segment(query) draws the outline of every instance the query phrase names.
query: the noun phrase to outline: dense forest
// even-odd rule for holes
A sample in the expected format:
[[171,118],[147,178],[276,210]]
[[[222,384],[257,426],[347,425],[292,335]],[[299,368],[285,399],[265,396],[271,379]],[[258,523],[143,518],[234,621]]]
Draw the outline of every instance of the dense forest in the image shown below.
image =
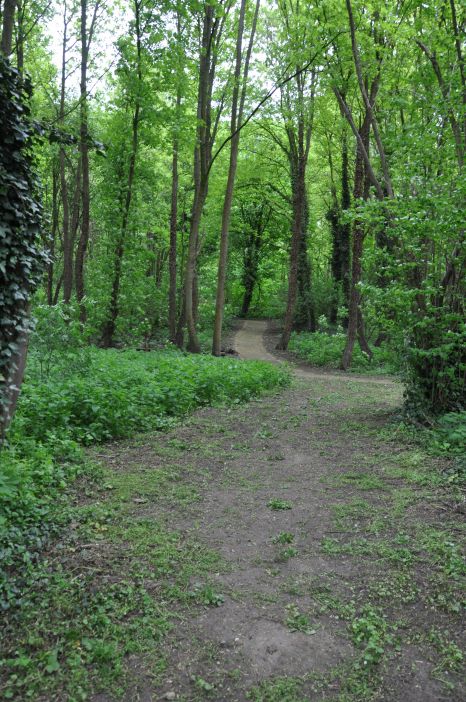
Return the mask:
[[[18,616],[26,627],[39,628],[33,612],[85,595],[69,588],[41,554],[76,520],[75,487],[85,492],[102,479],[113,490],[119,479],[103,477],[82,447],[170,428],[201,405],[237,405],[289,386],[292,373],[287,365],[235,359],[233,333],[249,320],[270,320],[269,352],[278,358],[322,368],[331,383],[371,382],[389,397],[393,381],[403,392],[389,409],[399,434],[451,462],[443,478],[457,491],[464,468],[466,349],[466,252],[465,239],[466,78],[463,5],[455,0],[315,0],[60,0],[0,0],[0,464],[1,604],[8,617],[6,637],[12,642],[0,666],[0,689],[7,699],[84,700],[96,680],[84,678],[80,667],[104,665],[117,656],[126,628],[113,633],[116,649],[83,647],[81,662],[69,662],[73,645],[56,621],[26,645],[14,636]],[[125,591],[129,609],[155,616],[137,583]],[[257,702],[298,702],[305,697],[284,693],[251,693]],[[405,699],[409,697],[372,697],[369,688],[336,700]],[[93,628],[105,630],[103,603],[92,610]],[[121,592],[113,590],[112,606],[124,620]],[[197,693],[209,696],[214,688],[200,676]],[[64,677],[57,688],[42,692],[61,669]],[[100,502],[94,526],[107,523]],[[37,603],[51,581],[50,602]],[[216,692],[214,700],[244,699]],[[108,688],[115,679],[99,669]],[[87,512],[83,533],[91,529]]]

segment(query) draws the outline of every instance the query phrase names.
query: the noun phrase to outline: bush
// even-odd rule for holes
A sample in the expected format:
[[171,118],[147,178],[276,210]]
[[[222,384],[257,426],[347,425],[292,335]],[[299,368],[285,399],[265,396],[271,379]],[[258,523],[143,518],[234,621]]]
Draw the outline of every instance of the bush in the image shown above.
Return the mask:
[[424,317],[413,325],[410,342],[406,350],[408,372],[406,376],[406,410],[409,415],[422,419],[427,416],[461,411],[466,408],[466,325],[461,315],[447,310],[428,307]]
[[466,411],[455,413],[448,413],[439,418],[431,432],[431,443],[436,452],[452,456],[465,456],[466,452]]

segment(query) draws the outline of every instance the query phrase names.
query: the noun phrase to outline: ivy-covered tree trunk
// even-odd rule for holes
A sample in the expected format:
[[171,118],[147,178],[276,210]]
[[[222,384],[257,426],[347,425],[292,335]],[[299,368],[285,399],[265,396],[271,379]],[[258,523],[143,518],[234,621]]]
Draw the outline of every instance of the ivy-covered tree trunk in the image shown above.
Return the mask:
[[[38,281],[45,259],[40,244],[40,233],[42,209],[32,166],[32,153],[31,148],[34,132],[30,119],[29,102],[32,91],[30,85],[4,56],[0,54],[0,220],[2,225],[0,229],[0,440],[2,440],[14,414],[22,382],[26,360],[29,325],[29,301]],[[11,49],[11,38],[5,37],[5,25],[3,26],[2,49]]]

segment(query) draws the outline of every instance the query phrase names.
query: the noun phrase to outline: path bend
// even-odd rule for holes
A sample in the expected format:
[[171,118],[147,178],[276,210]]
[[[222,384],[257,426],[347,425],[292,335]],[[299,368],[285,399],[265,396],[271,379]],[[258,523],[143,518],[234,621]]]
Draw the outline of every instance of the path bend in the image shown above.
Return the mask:
[[[282,359],[270,353],[267,349],[264,342],[264,336],[267,331],[268,325],[267,320],[248,319],[244,321],[241,327],[236,333],[233,346],[241,358],[247,360],[261,360],[276,363],[281,363]],[[382,385],[400,385],[395,379],[370,375],[341,372],[327,372],[295,361],[292,365],[294,376],[301,378],[326,378],[330,380],[336,380],[365,383],[374,383]]]

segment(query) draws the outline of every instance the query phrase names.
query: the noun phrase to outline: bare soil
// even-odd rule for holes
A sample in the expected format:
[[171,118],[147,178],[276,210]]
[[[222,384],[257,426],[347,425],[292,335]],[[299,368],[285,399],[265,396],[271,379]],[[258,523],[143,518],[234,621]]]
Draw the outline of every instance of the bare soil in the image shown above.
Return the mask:
[[[436,495],[383,472],[405,456],[405,450],[380,437],[380,430],[391,420],[401,404],[402,387],[391,379],[320,372],[300,366],[294,369],[294,383],[289,389],[234,408],[210,408],[199,411],[184,425],[164,434],[111,445],[100,460],[113,472],[133,471],[139,466],[148,476],[174,458],[164,458],[163,447],[177,447],[176,464],[181,479],[196,492],[197,498],[186,503],[140,499],[130,507],[135,519],[164,519],[172,529],[219,553],[222,561],[206,580],[190,583],[194,590],[207,583],[219,601],[179,608],[179,618],[164,643],[166,671],[156,676],[142,659],[128,660],[134,681],[123,697],[129,702],[171,699],[187,702],[206,699],[222,702],[302,702],[306,700],[377,700],[389,702],[421,702],[465,699],[458,672],[444,668],[438,673],[440,655],[427,638],[432,627],[448,632],[455,642],[461,631],[460,620],[429,602],[433,567],[427,556],[418,555],[409,568],[394,555],[385,556],[381,545],[404,543],[418,533],[419,519],[428,529],[448,518]],[[361,650],[351,634],[351,622],[361,619],[370,604],[394,629],[383,641],[384,652],[372,675],[361,670]],[[236,334],[235,347],[241,358],[283,362],[264,343],[267,322],[247,320]],[[366,552],[333,552],[325,543],[351,544],[357,536],[367,539]],[[361,508],[338,522],[338,510],[359,501]],[[293,535],[290,545],[273,542],[282,533]],[[109,702],[117,697],[100,693],[93,702]],[[406,593],[411,586],[415,594],[411,599]],[[378,517],[381,526],[371,526]]]

